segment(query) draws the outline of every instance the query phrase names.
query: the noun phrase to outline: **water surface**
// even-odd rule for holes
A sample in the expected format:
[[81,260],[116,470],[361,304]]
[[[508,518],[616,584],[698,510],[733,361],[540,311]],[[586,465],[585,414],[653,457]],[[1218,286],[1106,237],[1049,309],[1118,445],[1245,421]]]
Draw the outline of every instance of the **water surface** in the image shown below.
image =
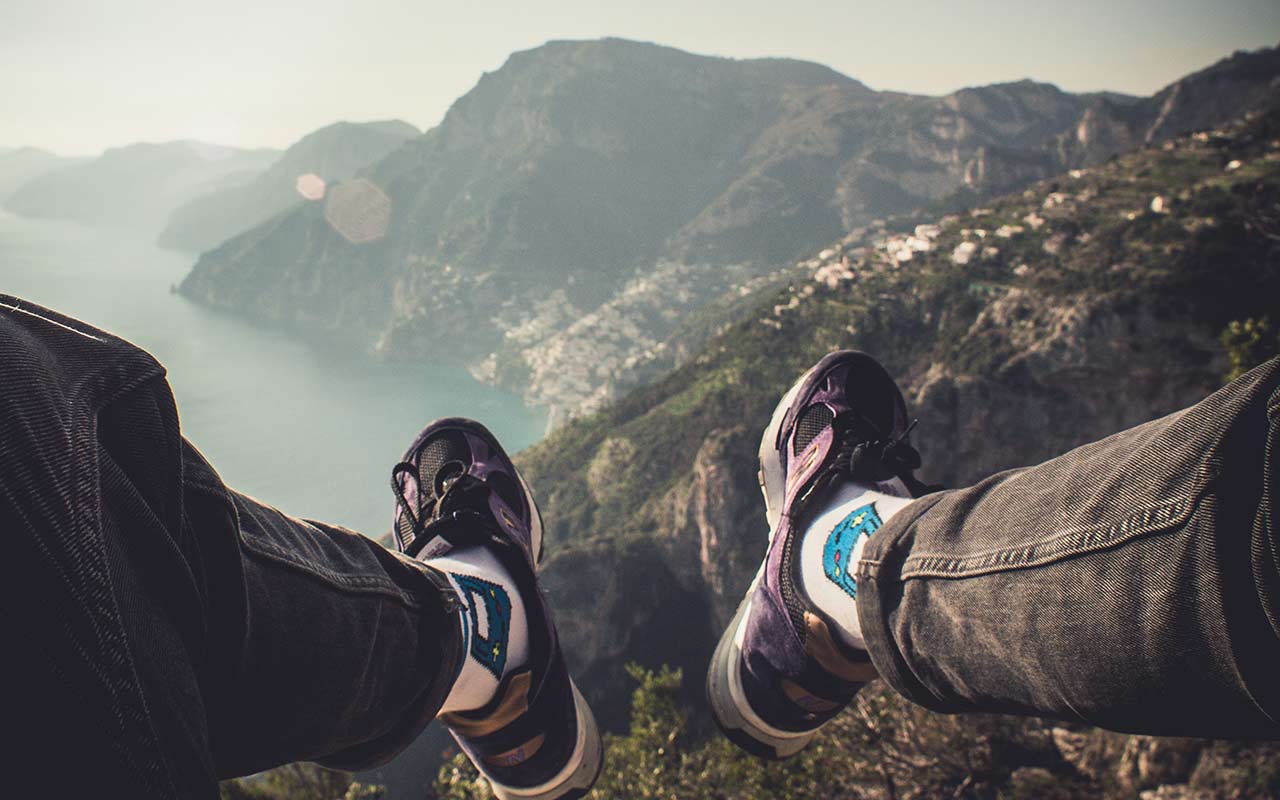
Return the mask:
[[30,220],[0,212],[0,290],[79,318],[132,341],[151,352],[167,368],[185,435],[205,454],[229,485],[296,515],[325,520],[376,535],[390,528],[389,469],[424,422],[442,415],[464,415],[481,419],[514,452],[541,438],[546,412],[526,408],[516,395],[478,383],[461,368],[429,363],[395,364],[377,362],[360,351],[304,339],[201,307],[169,290],[189,271],[193,256],[165,251],[130,233],[54,221]]

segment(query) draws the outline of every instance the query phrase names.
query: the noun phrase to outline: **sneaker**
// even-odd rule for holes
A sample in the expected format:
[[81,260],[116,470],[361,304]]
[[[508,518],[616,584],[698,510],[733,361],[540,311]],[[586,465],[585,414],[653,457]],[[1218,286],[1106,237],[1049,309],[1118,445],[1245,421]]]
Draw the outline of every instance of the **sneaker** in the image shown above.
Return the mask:
[[805,528],[837,486],[852,479],[874,485],[898,479],[916,497],[926,489],[911,473],[919,464],[919,455],[906,443],[910,428],[902,394],[884,368],[870,356],[853,350],[829,353],[799,379],[780,401],[762,438],[759,453],[759,479],[770,529],[767,555],[715,651],[708,670],[707,691],[715,719],[726,736],[752,754],[774,759],[787,758],[804,748],[821,727],[849,703],[860,688],[877,675],[866,652],[848,646],[835,634],[835,625],[806,594],[798,574],[798,549]]
[[[486,549],[506,571],[523,604],[528,628],[526,665],[507,673],[495,631],[510,618],[510,602],[504,591],[493,592],[494,585],[475,577],[438,580],[457,616],[457,635],[466,639],[469,654],[501,678],[490,702],[474,710],[445,713],[438,716],[501,800],[547,800],[582,797],[593,786],[602,766],[602,741],[590,709],[568,674],[551,614],[537,583],[537,567],[542,547],[542,522],[532,494],[496,438],[479,423],[458,417],[433,421],[419,434],[391,475],[397,501],[394,529],[396,544],[403,553],[427,562],[477,544]],[[461,658],[452,680],[462,671]]]

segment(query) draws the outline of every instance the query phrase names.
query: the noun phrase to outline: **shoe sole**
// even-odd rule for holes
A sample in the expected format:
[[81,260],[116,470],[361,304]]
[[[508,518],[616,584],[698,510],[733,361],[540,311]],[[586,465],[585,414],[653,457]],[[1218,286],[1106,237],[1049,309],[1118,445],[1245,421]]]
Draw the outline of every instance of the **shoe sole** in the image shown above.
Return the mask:
[[603,767],[603,750],[601,738],[596,722],[589,706],[571,679],[570,685],[575,705],[578,735],[572,755],[560,773],[546,783],[532,787],[513,787],[500,784],[486,776],[495,795],[500,800],[572,800],[585,796],[596,782]]
[[779,430],[802,384],[806,383],[817,367],[814,367],[797,380],[779,402],[775,408],[769,424],[762,435],[758,453],[758,481],[765,503],[770,542],[777,527],[784,498],[785,480],[780,452],[777,443]]
[[805,732],[782,731],[769,725],[759,718],[750,707],[741,684],[740,662],[741,652],[737,634],[748,612],[757,583],[753,580],[733,619],[724,632],[715,650],[707,672],[706,693],[717,725],[725,736],[741,748],[754,755],[771,760],[781,760],[791,757],[807,746],[816,734],[818,729]]
[[486,440],[490,447],[503,454],[507,461],[512,464],[512,470],[523,492],[531,516],[530,533],[531,548],[534,562],[535,575],[542,556],[543,534],[543,523],[540,511],[534,499],[532,491],[497,438],[482,424],[472,419],[460,417],[450,417],[435,420],[426,427],[421,435],[424,440],[434,433],[434,429],[449,427],[457,429],[463,429]]

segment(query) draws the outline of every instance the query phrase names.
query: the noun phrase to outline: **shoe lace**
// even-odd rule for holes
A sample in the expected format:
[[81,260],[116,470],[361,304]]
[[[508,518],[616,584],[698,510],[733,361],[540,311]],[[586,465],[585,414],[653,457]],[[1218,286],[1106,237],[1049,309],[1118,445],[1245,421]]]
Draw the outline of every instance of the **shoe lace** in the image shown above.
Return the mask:
[[872,421],[853,409],[845,409],[836,414],[831,423],[835,445],[835,453],[801,498],[802,502],[822,492],[838,481],[850,478],[862,481],[879,482],[898,477],[915,493],[915,487],[923,486],[911,473],[921,465],[920,453],[906,441],[920,420],[914,419],[897,437],[885,432]]
[[[488,488],[483,481],[465,473],[465,468],[447,473],[443,468],[430,497],[424,500],[417,465],[403,461],[392,468],[391,485],[403,518],[409,519],[411,536],[408,542],[401,541],[405,555],[416,556],[431,539],[439,536],[455,548],[485,540],[501,540],[491,515],[480,510],[487,509]],[[408,480],[413,480],[418,500],[418,508],[414,509],[408,498],[406,489]]]
[[[841,412],[833,418],[832,426],[839,445],[837,456],[832,463],[832,467],[843,471],[854,477],[863,477],[875,480],[885,480],[919,468],[921,464],[921,456],[906,440],[919,421],[915,419],[896,437],[884,435],[873,423],[854,410],[850,409]],[[868,439],[859,434],[868,429],[873,431],[873,438]]]

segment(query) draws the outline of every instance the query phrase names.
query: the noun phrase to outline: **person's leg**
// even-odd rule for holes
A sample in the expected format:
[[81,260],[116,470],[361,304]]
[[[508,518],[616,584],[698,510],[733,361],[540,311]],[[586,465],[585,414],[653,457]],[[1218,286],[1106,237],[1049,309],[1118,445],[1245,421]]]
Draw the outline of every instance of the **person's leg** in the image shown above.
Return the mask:
[[206,555],[211,609],[207,669],[203,682],[214,762],[220,778],[242,775],[293,761],[316,761],[331,767],[356,770],[384,763],[413,741],[439,710],[461,657],[456,615],[445,611],[453,592],[436,574],[359,534],[333,525],[293,518],[252,498],[226,490],[194,451],[188,448],[186,494],[192,528],[201,543],[234,531],[239,550]]
[[446,583],[424,566],[346,530],[293,519],[227,489],[179,432],[176,410],[159,363],[132,345],[66,317],[12,297],[0,297],[0,525],[5,540],[4,621],[12,689],[5,713],[13,736],[5,758],[25,768],[14,780],[36,783],[47,796],[69,796],[86,787],[111,796],[216,797],[216,780],[302,758],[355,768],[389,759],[433,718],[459,661],[458,614],[445,611]]
[[877,672],[906,697],[935,710],[1001,712],[1065,718],[1148,735],[1280,737],[1280,625],[1277,621],[1280,560],[1274,503],[1280,444],[1280,359],[1275,359],[1186,411],[1134,428],[1037,466],[1003,473],[971,487],[904,502],[885,480],[895,476],[914,493],[926,489],[910,474],[920,459],[907,443],[907,409],[891,378],[864,353],[832,352],[801,378],[779,404],[760,444],[761,481],[771,528],[767,558],[718,646],[708,671],[708,693],[717,721],[728,736],[749,751],[776,758],[797,753]]
[[1274,359],[1193,407],[1089,445],[1037,466],[996,475],[970,488],[930,495],[904,508],[867,541],[857,572],[857,615],[873,664],[886,680],[909,699],[940,712],[991,711],[1058,717],[1134,733],[1212,737],[1280,737],[1280,538],[1275,507],[1280,455],[1280,359]]

